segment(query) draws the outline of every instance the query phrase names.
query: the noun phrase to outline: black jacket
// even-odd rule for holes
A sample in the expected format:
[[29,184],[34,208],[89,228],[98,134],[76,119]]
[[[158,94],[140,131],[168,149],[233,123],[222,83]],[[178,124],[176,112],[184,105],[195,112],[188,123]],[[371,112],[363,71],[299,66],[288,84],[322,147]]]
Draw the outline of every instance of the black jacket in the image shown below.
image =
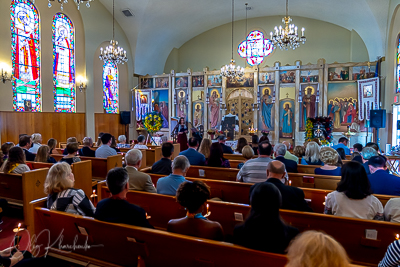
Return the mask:
[[220,143],[221,146],[223,150],[224,155],[225,154],[233,154],[232,148],[222,143]]
[[25,154],[26,161],[35,161],[36,154],[34,154],[30,152],[26,149],[23,149]]
[[[271,178],[266,181],[267,182],[274,184],[279,190],[281,194],[282,198],[282,204],[281,209],[286,209],[290,210],[303,211],[311,212],[314,211],[310,208],[305,200],[304,192],[301,189],[283,184],[279,179]],[[255,186],[252,186],[251,190]]]
[[278,156],[277,158],[276,156],[276,160],[281,161],[285,166],[287,172],[292,173],[298,173],[297,166],[298,165],[295,161],[287,159],[282,156]]
[[91,149],[88,147],[81,147],[83,148],[79,149],[79,156],[90,157],[95,157],[95,151]]

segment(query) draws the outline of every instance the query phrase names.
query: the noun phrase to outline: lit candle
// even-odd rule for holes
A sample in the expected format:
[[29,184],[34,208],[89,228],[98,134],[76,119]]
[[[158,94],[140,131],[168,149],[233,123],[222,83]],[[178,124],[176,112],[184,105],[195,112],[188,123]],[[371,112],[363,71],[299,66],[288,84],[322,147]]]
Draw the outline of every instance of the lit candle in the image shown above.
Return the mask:
[[19,247],[20,237],[20,231],[21,223],[18,224],[17,235],[17,240],[16,247],[18,248]]
[[304,34],[305,28],[303,26],[302,31],[302,36],[304,36]]
[[289,180],[289,186],[291,186],[292,182],[293,181]]
[[327,197],[326,195],[325,198],[325,202],[324,200],[323,205],[325,205]]
[[400,235],[398,234],[396,234],[396,240],[399,240],[400,239]]
[[209,204],[206,205],[207,213],[209,213]]

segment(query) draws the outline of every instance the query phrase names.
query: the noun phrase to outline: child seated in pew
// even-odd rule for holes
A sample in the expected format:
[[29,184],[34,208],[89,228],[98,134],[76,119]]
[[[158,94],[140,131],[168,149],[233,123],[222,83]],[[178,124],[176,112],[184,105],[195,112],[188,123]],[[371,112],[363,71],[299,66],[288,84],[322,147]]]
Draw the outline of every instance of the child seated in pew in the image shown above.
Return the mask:
[[147,220],[145,210],[135,205],[129,203],[126,199],[126,195],[129,190],[129,176],[127,171],[123,168],[118,167],[110,170],[106,176],[107,185],[111,193],[111,197],[100,201],[97,205],[97,208],[93,218],[103,221],[115,223],[121,223],[138,226],[149,228],[154,228]]
[[210,190],[208,186],[201,181],[194,181],[192,182],[188,181],[181,184],[177,190],[176,197],[178,203],[188,211],[186,217],[178,219],[173,219],[168,222],[167,230],[170,232],[186,235],[220,241],[224,240],[224,235],[222,227],[218,222],[210,221],[206,218],[202,214],[205,209],[205,203],[210,196]]
[[76,162],[80,162],[82,160],[76,154],[79,148],[79,146],[77,142],[72,142],[67,144],[67,148],[66,149],[68,154],[61,159],[60,162],[65,162],[71,165]]
[[95,208],[92,203],[82,190],[73,188],[74,184],[74,175],[69,164],[65,162],[61,162],[53,165],[49,170],[44,185],[44,192],[48,195],[47,204],[47,208],[52,210],[63,211],[70,213],[83,215],[84,216],[94,216]]
[[282,200],[280,192],[276,186],[270,183],[257,183],[251,193],[250,198],[251,210],[244,224],[235,227],[233,237],[233,243],[253,249],[269,252],[283,254],[288,246],[291,240],[299,233],[298,229],[285,224],[282,220],[280,216],[279,210],[282,204]]
[[333,237],[317,231],[306,231],[295,238],[288,248],[288,262],[285,267],[346,267],[350,266],[349,259],[345,250]]
[[9,154],[8,160],[5,163],[4,169],[3,172],[9,174],[7,173],[21,174],[25,172],[30,171],[30,169],[26,163],[25,158],[24,152],[23,152],[22,148],[15,146],[10,149]]
[[50,157],[50,148],[46,145],[41,145],[38,150],[35,158],[35,162],[50,163],[56,163],[56,160],[52,157]]

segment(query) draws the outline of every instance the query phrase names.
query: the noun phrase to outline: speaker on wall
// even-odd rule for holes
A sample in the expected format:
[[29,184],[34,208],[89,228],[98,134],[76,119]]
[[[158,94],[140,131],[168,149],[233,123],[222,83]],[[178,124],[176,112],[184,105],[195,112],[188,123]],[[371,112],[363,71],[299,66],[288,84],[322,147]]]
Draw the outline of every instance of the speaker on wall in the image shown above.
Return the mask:
[[120,123],[126,125],[131,123],[131,112],[129,111],[121,111],[120,116]]
[[370,110],[370,127],[377,128],[385,128],[386,126],[386,111],[385,109],[382,109],[378,110]]
[[400,120],[397,120],[397,130],[400,130]]

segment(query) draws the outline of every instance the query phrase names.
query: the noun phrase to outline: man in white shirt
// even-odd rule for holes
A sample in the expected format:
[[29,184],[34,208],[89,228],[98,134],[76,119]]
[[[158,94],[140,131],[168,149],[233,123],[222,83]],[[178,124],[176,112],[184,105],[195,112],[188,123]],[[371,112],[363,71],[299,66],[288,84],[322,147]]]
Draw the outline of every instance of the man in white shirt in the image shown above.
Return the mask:
[[142,156],[143,156],[141,151],[137,149],[131,149],[126,153],[125,158],[126,167],[124,168],[127,170],[129,177],[129,189],[131,190],[144,191],[152,193],[156,193],[157,192],[149,175],[145,173],[138,171],[141,165],[142,161]]
[[106,133],[101,137],[102,145],[96,150],[95,154],[96,158],[106,158],[109,156],[117,155],[117,154],[116,150],[110,147],[110,146],[112,142],[112,135],[108,133]]
[[139,135],[137,139],[138,143],[138,145],[137,143],[134,147],[134,149],[148,149],[148,147],[144,144],[145,140],[145,137],[143,135]]
[[31,148],[30,147],[28,151],[32,153],[37,153],[38,150],[41,145],[42,141],[42,137],[40,133],[34,133],[33,135],[32,133],[31,139],[33,144]]

